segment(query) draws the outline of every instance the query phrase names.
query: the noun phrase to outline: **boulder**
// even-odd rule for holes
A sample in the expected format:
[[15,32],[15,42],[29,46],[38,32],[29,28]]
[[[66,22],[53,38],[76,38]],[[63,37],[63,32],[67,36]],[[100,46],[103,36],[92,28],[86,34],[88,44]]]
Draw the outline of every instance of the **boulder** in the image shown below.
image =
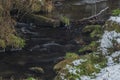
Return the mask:
[[63,60],[58,63],[54,66],[54,70],[56,71],[60,71],[62,69],[67,65],[65,64],[69,64],[74,60],[72,59],[66,59],[64,60]]

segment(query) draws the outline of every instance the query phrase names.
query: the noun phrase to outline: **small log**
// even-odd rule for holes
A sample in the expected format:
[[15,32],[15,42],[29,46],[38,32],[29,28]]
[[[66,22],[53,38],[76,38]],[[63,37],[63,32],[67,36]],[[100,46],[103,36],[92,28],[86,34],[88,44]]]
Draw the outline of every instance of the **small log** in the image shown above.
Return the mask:
[[31,14],[27,14],[27,16],[26,14],[22,20],[24,21],[28,21],[28,23],[33,23],[37,26],[44,27],[58,27],[60,25],[60,21],[58,20],[57,20],[50,18],[40,15]]
[[103,12],[104,12],[109,9],[109,7],[105,7],[107,8],[102,9],[99,13],[91,16],[87,18],[85,18],[78,20],[71,20],[70,22],[75,25],[81,25],[86,24],[84,25],[89,24],[90,25],[91,24],[95,24],[93,25],[98,24],[103,25],[105,22],[105,20],[100,20],[96,18],[103,14]]

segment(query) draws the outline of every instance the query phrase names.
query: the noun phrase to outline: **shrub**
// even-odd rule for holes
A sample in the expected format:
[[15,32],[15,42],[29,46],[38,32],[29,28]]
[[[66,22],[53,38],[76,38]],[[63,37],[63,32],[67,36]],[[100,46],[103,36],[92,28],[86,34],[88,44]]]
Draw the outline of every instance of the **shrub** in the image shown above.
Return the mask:
[[16,48],[20,48],[24,47],[25,43],[25,41],[21,38],[17,36],[17,32],[15,30],[14,25],[17,23],[11,18],[10,13],[10,11],[12,3],[11,1],[13,0],[8,0],[10,1],[6,0],[2,0],[0,4],[0,47],[4,48],[8,46],[12,46]]

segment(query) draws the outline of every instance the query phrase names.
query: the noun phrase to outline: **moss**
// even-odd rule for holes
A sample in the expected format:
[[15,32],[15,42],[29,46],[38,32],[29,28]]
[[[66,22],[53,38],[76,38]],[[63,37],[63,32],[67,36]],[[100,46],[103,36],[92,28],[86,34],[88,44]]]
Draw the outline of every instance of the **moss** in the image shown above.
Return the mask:
[[0,47],[5,48],[6,46],[5,41],[1,39],[0,40]]
[[61,61],[54,66],[54,70],[57,72],[63,69],[66,65],[66,64],[70,64],[74,59],[66,59],[62,61]]
[[70,19],[65,16],[61,16],[60,19],[67,27],[70,25]]
[[79,57],[79,55],[75,53],[72,53],[68,52],[67,54],[66,52],[65,59],[78,59]]
[[90,33],[95,30],[99,31],[99,29],[100,31],[102,27],[99,25],[89,25],[85,26],[82,30],[82,32],[86,33]]
[[88,45],[86,45],[81,48],[78,52],[81,53],[88,51],[92,51],[92,52],[96,51],[99,44],[98,42],[94,41],[93,41]]
[[25,40],[24,40],[21,38],[14,35],[11,35],[10,38],[11,42],[10,40],[10,45],[13,45],[13,47],[18,48],[23,48],[25,45]]
[[94,30],[90,33],[90,37],[93,38],[100,38],[102,35],[102,30],[100,29],[96,29]]
[[57,27],[58,27],[60,23],[59,24],[59,20],[56,20],[42,15],[28,14],[23,18],[23,20],[27,21],[31,23],[31,22],[39,26],[41,25],[42,26]]
[[[90,54],[88,54],[80,57],[78,60],[81,59],[86,61],[82,62],[80,62],[82,63],[76,66],[72,64],[74,63],[72,63],[73,61],[67,65],[69,65],[69,68],[67,68],[63,67],[59,72],[58,75],[57,75],[55,80],[61,80],[61,79],[60,75],[63,74],[65,75],[63,75],[65,79],[69,80],[73,80],[80,79],[80,76],[86,75],[87,76],[95,77],[96,76],[92,73],[99,73],[101,68],[105,67],[107,62],[107,60],[103,55],[99,53],[100,54],[92,53]],[[76,70],[75,73],[70,73],[69,70],[71,68]],[[59,74],[60,73],[62,74]]]
[[116,22],[111,21],[107,21],[105,24],[105,28],[104,26],[105,30],[111,31],[115,30],[116,32],[120,32],[120,24]]
[[120,9],[119,8],[114,10],[113,9],[112,14],[114,16],[119,16],[120,14]]
[[29,77],[25,80],[38,80],[33,77]]
[[[80,70],[81,69],[84,71],[80,74],[83,75],[90,75],[94,72],[98,73],[100,70],[100,68],[102,68],[106,66],[107,60],[102,54],[91,53],[87,55],[86,55],[80,58],[85,59],[87,59],[87,61],[80,66]],[[95,67],[95,65],[98,65],[99,68]]]
[[54,66],[54,70],[56,71],[60,71],[62,68],[66,66],[66,64],[70,64],[73,60],[78,59],[81,57],[75,53],[68,52],[67,54],[66,52],[65,59],[66,60],[61,61]]
[[84,63],[79,67],[81,70],[80,75],[85,75],[89,76],[93,74],[91,73],[98,72],[100,71],[100,69],[95,68],[94,64],[90,61],[88,61]]
[[103,33],[103,31],[102,26],[98,25],[88,25],[86,26],[82,29],[83,34],[84,32],[85,34],[85,35],[89,36],[89,39],[95,40],[101,38],[101,37]]

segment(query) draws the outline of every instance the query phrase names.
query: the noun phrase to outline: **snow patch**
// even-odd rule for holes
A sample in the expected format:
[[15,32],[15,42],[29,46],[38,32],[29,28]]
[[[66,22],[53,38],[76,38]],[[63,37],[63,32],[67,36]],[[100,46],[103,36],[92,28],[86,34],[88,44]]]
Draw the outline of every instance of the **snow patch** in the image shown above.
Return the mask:
[[120,16],[115,16],[117,17],[111,16],[109,20],[115,22],[120,23]]
[[81,80],[120,80],[120,64],[118,64],[116,65],[107,67],[103,69],[102,69],[100,73],[96,74],[96,78],[94,79],[92,79],[88,76],[83,76],[82,75]]
[[74,66],[78,66],[82,63],[87,61],[88,60],[78,59],[80,60],[76,60],[72,62]]
[[103,35],[101,40],[99,41],[101,42],[100,45],[100,50],[103,52],[101,53],[108,54],[108,48],[110,48],[114,47],[113,44],[113,40],[115,40],[119,45],[120,41],[120,33],[118,33],[114,31],[109,31],[111,32],[105,31]]

